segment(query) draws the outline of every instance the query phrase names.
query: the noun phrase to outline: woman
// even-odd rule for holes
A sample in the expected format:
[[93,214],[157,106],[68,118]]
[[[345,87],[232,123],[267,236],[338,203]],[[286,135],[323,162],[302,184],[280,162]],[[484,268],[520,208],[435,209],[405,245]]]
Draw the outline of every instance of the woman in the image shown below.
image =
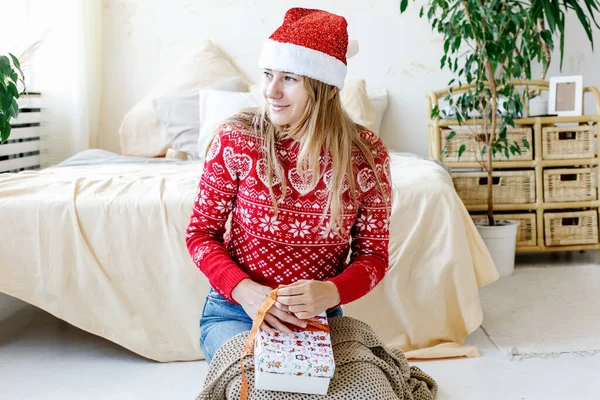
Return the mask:
[[[268,311],[261,328],[270,331],[274,328],[294,336],[286,324],[306,326],[304,320],[326,311],[329,317],[342,315],[340,305],[354,301],[372,290],[383,277],[388,266],[389,217],[391,205],[389,161],[387,151],[382,141],[370,131],[354,123],[343,109],[339,95],[346,73],[346,55],[348,47],[347,23],[344,18],[324,11],[296,8],[287,11],[283,23],[265,44],[260,59],[263,70],[262,89],[266,103],[262,108],[248,110],[232,117],[221,126],[208,149],[186,238],[187,246],[195,263],[207,277],[212,287],[206,299],[200,323],[201,334],[200,345],[209,363],[221,345],[236,334],[250,329],[258,308],[274,287],[280,287],[276,304]],[[225,236],[227,219],[231,216],[230,228]]]

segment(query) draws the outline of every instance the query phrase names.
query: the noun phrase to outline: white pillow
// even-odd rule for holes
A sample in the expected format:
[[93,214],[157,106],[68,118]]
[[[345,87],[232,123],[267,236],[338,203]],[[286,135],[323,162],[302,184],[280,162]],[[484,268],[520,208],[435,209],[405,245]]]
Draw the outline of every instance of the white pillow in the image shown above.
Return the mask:
[[199,92],[199,101],[200,131],[198,139],[197,148],[198,157],[203,159],[206,153],[207,148],[213,137],[217,128],[221,125],[224,120],[245,108],[260,106],[263,102],[262,97],[258,91],[248,92],[231,92],[201,89]]
[[174,69],[155,85],[156,86],[124,116],[119,129],[121,152],[124,155],[147,157],[154,157],[164,155],[169,147],[161,131],[161,125],[152,107],[152,100],[161,96],[177,94],[191,89],[203,87],[216,81],[232,77],[239,77],[248,85],[243,75],[224,54],[209,41],[205,40],[199,47],[186,54],[175,64]]
[[[162,96],[153,100],[152,104],[156,115],[161,123],[163,136],[172,149],[187,152],[190,158],[198,158],[197,147],[200,126],[199,109],[199,90],[197,88],[170,96]],[[216,81],[202,88],[205,89],[241,92],[247,87],[240,77],[232,77],[230,78]]]

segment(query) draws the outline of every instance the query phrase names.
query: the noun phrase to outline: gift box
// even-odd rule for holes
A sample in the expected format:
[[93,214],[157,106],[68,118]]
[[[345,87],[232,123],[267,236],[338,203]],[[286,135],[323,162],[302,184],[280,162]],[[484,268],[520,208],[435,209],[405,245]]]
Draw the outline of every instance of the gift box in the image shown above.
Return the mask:
[[[335,365],[329,332],[309,325],[305,329],[293,326],[289,327],[296,335],[295,339],[278,330],[273,334],[260,329],[256,337],[254,348],[255,380],[255,388],[260,389],[313,394],[327,394],[330,380],[334,375]],[[326,313],[322,313],[312,320],[328,328]]]

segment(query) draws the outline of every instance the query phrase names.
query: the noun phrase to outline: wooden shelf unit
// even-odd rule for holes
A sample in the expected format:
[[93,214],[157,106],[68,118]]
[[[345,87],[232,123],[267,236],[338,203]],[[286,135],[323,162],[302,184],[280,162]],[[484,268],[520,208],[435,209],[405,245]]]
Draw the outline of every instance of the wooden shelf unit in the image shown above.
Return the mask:
[[[588,250],[598,250],[600,255],[600,243],[551,246],[546,246],[544,214],[547,210],[595,210],[600,222],[600,191],[597,182],[599,158],[596,150],[593,157],[588,158],[564,159],[544,159],[542,150],[544,145],[542,131],[544,127],[567,123],[581,125],[594,125],[594,134],[592,140],[594,147],[598,134],[598,125],[600,121],[600,93],[596,87],[584,87],[584,93],[591,93],[595,100],[595,115],[589,115],[562,117],[552,116],[518,118],[514,119],[515,126],[532,128],[533,133],[531,146],[533,150],[532,161],[494,161],[494,171],[501,170],[535,170],[535,202],[523,204],[494,204],[494,213],[527,212],[535,212],[536,220],[536,245],[517,246],[517,252],[538,252]],[[595,187],[596,199],[587,201],[544,202],[544,168],[561,167],[567,168],[586,167],[595,169],[593,176]],[[445,161],[441,159],[443,130],[459,126],[458,120],[442,119],[438,117],[429,120],[429,157],[443,162],[453,170],[460,169],[479,169],[483,168],[481,163],[476,161]],[[449,93],[450,87],[430,93],[427,99],[427,111],[429,116],[434,107],[439,105],[439,101]],[[527,86],[545,91],[549,89],[548,81],[511,81],[512,85]],[[466,205],[467,210],[471,213],[482,213],[487,211],[487,203]],[[471,119],[463,122],[462,125],[481,127],[484,121],[480,119]],[[453,95],[460,94],[473,86],[467,85],[451,87]]]

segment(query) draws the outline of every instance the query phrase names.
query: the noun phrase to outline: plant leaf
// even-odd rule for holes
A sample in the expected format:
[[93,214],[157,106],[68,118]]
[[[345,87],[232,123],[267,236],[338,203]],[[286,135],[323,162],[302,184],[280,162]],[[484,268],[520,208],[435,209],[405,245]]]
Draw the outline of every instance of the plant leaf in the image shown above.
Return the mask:
[[18,106],[16,99],[13,99],[12,103],[11,104],[8,109],[9,115],[16,119],[18,116],[19,111]]
[[514,142],[512,146],[511,144],[511,148],[514,148],[514,150],[513,154],[518,153],[520,156],[521,154],[521,150],[518,143],[516,142]]
[[20,64],[17,58],[12,53],[8,53],[10,56],[13,62],[17,69],[21,70]]
[[15,84],[11,82],[7,86],[8,92],[10,92],[14,98],[19,98],[19,95],[18,90]]
[[544,9],[545,17],[548,22],[549,26],[549,29],[553,32],[555,31],[557,23],[556,20],[554,12],[553,6],[550,1],[541,1],[542,4]]
[[3,145],[5,143],[10,135],[11,131],[11,127],[9,123],[5,123],[2,127],[2,125],[0,125],[0,141]]
[[559,48],[560,50],[560,64],[559,68],[561,72],[562,71],[564,56],[564,52],[565,34],[564,29],[563,29],[560,34]]
[[10,76],[10,75],[12,71],[8,57],[4,56],[0,56],[0,71],[3,75]]
[[400,12],[403,13],[406,9],[408,4],[408,0],[401,0],[400,7]]
[[460,158],[466,149],[466,145],[464,144],[460,146],[458,153],[458,160],[460,160]]
[[571,5],[575,11],[579,20],[580,20],[581,24],[585,31],[591,44],[592,49],[593,51],[593,38],[592,29],[588,21],[588,17],[585,14],[585,13],[577,1],[572,1]]

